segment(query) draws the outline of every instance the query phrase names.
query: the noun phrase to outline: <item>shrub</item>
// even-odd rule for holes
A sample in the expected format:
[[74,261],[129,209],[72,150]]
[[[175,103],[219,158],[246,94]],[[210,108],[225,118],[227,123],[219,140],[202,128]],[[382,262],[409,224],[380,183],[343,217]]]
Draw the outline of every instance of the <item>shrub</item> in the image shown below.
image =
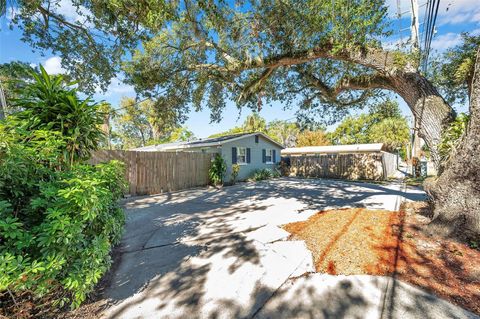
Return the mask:
[[[55,169],[54,160],[56,152],[47,152],[48,147],[36,149],[37,140],[33,139],[22,144],[10,144],[6,138],[0,146],[0,271],[2,275],[0,282],[0,293],[9,290],[14,293],[29,292],[36,298],[51,295],[53,300],[61,306],[67,302],[77,308],[108,268],[110,264],[109,252],[112,245],[119,241],[124,221],[124,215],[117,202],[125,186],[123,175],[123,164],[115,161],[95,166],[77,164],[66,170]],[[32,136],[49,136],[44,131],[32,132]],[[52,144],[53,150],[58,142],[46,142],[41,145]]]
[[232,166],[231,181],[233,185],[236,181],[240,170],[240,165],[237,163],[233,164]]
[[251,176],[250,176],[249,180],[258,181],[263,180],[280,177],[280,174],[277,170],[273,169],[269,169],[265,168],[263,169],[258,169],[252,172]]
[[18,94],[18,98],[14,100],[13,106],[23,111],[12,114],[9,119],[9,126],[16,128],[21,128],[27,131],[42,131],[56,132],[63,137],[65,144],[62,152],[66,163],[70,165],[77,161],[88,159],[92,150],[98,149],[99,144],[105,137],[100,126],[103,122],[103,114],[99,112],[99,105],[89,99],[83,100],[78,98],[76,90],[66,83],[61,75],[49,76],[41,65],[40,66],[41,74],[31,73],[34,81],[26,85]]
[[226,163],[222,156],[220,154],[216,154],[210,168],[209,169],[209,176],[210,182],[214,185],[222,184],[226,171]]
[[[35,307],[53,310],[50,306],[62,306],[66,304],[76,307],[80,305],[111,264],[109,253],[112,245],[119,241],[124,221],[124,215],[117,203],[126,185],[123,164],[116,161],[94,166],[78,163],[87,157],[90,151],[95,149],[101,135],[94,133],[96,128],[87,129],[88,124],[95,126],[97,114],[87,105],[64,112],[66,100],[73,105],[80,103],[74,91],[65,89],[57,78],[51,78],[43,71],[43,81],[50,81],[47,89],[54,91],[30,98],[29,103],[23,105],[22,110],[0,123],[0,296],[7,290],[10,296],[28,296],[33,298]],[[37,83],[29,83],[22,98],[28,100],[27,92],[31,92]],[[40,106],[50,108],[51,115],[46,116],[47,110],[38,109],[39,114],[32,111]],[[58,117],[53,116],[55,108],[59,108]],[[42,306],[40,300],[47,301]]]
[[117,190],[122,186],[117,176],[122,176],[122,165],[117,162],[95,166],[78,166],[72,171],[55,173],[49,182],[40,183],[38,195],[30,197],[30,203],[20,212],[4,198],[0,202],[0,231],[1,243],[0,268],[3,275],[0,284],[0,291],[10,290],[14,292],[29,291],[37,298],[63,290],[62,297],[57,300],[62,305],[66,302],[71,303],[73,307],[79,306],[110,265],[109,253],[112,244],[118,243],[124,220],[123,212],[115,203],[119,195]]

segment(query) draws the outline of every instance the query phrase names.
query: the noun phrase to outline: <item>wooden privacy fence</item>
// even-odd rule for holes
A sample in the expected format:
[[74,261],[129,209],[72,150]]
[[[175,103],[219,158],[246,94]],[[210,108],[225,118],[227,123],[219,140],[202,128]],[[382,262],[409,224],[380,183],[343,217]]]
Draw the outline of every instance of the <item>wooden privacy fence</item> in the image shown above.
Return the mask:
[[303,177],[341,178],[344,179],[378,180],[385,179],[389,174],[386,169],[385,160],[382,153],[370,153],[366,154],[338,154],[324,155],[302,156],[294,156],[290,157],[290,175]]
[[156,194],[164,192],[186,189],[199,186],[204,186],[208,184],[208,171],[210,166],[212,154],[189,152],[146,152],[111,150],[100,150],[93,153],[89,163],[96,164],[113,160],[118,160],[124,162],[126,166],[126,177],[129,183],[129,194],[136,195]]

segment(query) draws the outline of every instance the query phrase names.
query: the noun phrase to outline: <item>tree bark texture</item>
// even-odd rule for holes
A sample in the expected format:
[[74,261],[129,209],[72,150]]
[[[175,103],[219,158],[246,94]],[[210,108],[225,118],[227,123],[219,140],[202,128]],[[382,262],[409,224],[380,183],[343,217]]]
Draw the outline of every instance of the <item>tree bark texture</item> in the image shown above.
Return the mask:
[[472,233],[475,235],[480,235],[480,48],[478,49],[475,67],[474,80],[472,87],[472,93],[470,99],[470,120],[462,137],[457,146],[452,152],[449,161],[445,164],[445,168],[439,177],[435,180],[428,181],[425,186],[427,192],[432,200],[434,211],[432,226],[441,226],[437,228],[446,231],[447,235],[453,235],[461,233]]
[[425,142],[431,152],[431,157],[437,168],[440,166],[440,157],[437,148],[441,140],[443,131],[454,118],[454,110],[444,100],[433,85],[425,78],[418,73],[405,73],[390,78],[392,89],[402,97],[409,107],[416,120],[416,129],[419,135]]

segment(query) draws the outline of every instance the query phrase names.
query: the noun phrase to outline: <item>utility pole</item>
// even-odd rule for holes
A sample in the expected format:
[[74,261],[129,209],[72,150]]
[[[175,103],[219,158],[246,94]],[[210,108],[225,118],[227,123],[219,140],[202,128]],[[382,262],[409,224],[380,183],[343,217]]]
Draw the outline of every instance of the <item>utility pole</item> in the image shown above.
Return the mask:
[[418,51],[420,47],[419,34],[419,21],[418,10],[419,12],[418,0],[411,0],[411,35],[412,51]]

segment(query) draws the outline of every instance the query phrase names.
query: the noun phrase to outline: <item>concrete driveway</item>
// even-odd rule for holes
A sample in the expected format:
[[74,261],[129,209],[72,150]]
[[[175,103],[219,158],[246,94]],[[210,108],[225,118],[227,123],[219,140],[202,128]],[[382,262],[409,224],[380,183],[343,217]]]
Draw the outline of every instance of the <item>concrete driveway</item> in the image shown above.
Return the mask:
[[304,220],[320,210],[339,207],[363,207],[396,210],[402,200],[421,200],[424,195],[419,191],[403,191],[400,184],[385,185],[325,180],[291,179],[283,178],[267,182],[239,184],[221,189],[198,189],[154,196],[132,198],[125,203],[127,218],[126,230],[120,248],[122,258],[113,266],[111,280],[105,292],[110,303],[103,315],[108,318],[476,318],[473,314],[416,288],[388,277],[359,275],[355,276],[337,276],[315,273],[311,255],[302,241],[286,241],[289,234],[277,226],[296,221]]

